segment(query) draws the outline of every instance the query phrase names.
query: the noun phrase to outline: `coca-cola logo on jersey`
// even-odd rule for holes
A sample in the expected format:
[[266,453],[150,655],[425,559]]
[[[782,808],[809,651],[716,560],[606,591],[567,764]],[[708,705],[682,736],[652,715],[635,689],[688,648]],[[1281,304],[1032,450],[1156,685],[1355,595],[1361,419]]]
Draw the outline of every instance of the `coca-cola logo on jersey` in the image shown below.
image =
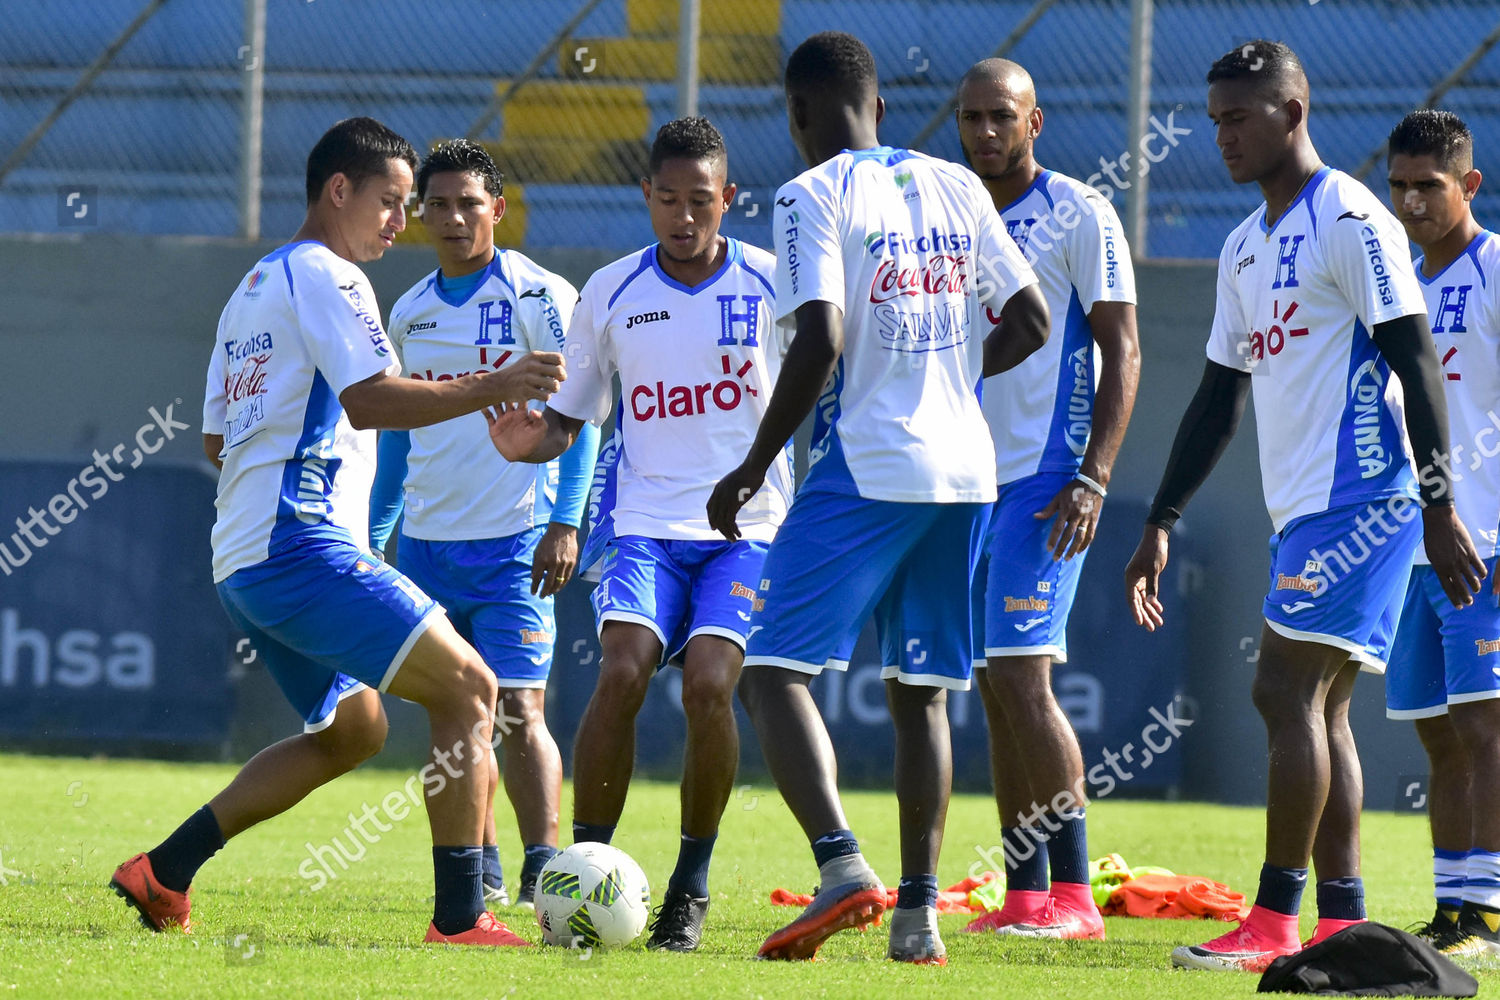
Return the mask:
[[223,344],[229,366],[238,363],[239,367],[225,376],[224,394],[229,405],[264,394],[268,368],[274,347],[270,332],[254,334],[243,340],[229,340]]
[[870,298],[871,303],[883,303],[905,296],[948,294],[967,294],[969,258],[967,254],[934,254],[919,263],[899,258],[885,258],[879,265],[871,285]]

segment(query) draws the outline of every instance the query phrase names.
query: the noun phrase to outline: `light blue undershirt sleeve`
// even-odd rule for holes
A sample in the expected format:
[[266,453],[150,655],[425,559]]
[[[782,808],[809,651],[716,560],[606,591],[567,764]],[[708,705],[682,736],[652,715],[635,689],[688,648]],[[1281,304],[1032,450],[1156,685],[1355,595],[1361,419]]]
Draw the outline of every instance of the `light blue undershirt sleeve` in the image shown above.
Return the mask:
[[579,527],[585,508],[599,446],[599,429],[590,422],[585,422],[572,446],[559,457],[559,477],[556,496],[550,522]]
[[380,432],[377,448],[377,466],[370,496],[369,525],[371,550],[383,552],[403,508],[404,490],[410,441],[409,431],[400,430],[385,430]]

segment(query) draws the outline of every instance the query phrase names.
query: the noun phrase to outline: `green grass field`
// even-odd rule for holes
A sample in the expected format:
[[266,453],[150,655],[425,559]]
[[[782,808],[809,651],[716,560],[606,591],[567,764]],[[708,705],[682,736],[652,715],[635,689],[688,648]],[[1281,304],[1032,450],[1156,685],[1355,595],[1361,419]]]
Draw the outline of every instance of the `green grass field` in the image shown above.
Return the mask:
[[[120,996],[535,997],[891,997],[899,995],[1113,997],[1219,997],[1254,993],[1257,977],[1172,971],[1168,956],[1174,945],[1206,940],[1227,924],[1109,918],[1107,942],[1032,942],[960,934],[965,916],[942,917],[949,967],[917,968],[886,962],[884,928],[833,937],[816,963],[761,963],[750,960],[762,939],[794,914],[767,901],[775,886],[809,891],[816,875],[807,846],[780,799],[763,785],[740,786],[725,815],[713,872],[713,900],[704,946],[696,955],[647,953],[641,945],[614,952],[434,948],[419,943],[430,916],[430,855],[426,819],[417,812],[384,834],[363,859],[316,893],[298,871],[312,845],[343,836],[350,815],[400,789],[411,772],[365,768],[317,792],[294,811],[238,837],[200,873],[194,888],[194,935],[148,933],[105,885],[113,868],[133,852],[148,849],[231,778],[231,766],[0,755],[0,997]],[[1194,804],[1104,801],[1090,810],[1091,851],[1213,877],[1252,894],[1263,848],[1261,811]],[[1371,917],[1400,926],[1430,915],[1430,865],[1425,822],[1418,816],[1370,813],[1363,827]],[[675,858],[678,808],[675,785],[636,782],[616,843],[640,862],[654,886],[664,882]],[[952,801],[940,879],[944,885],[959,881],[997,836],[993,804],[970,794]],[[898,877],[893,797],[887,793],[857,792],[845,796],[852,825],[877,871],[891,883]],[[500,840],[509,878],[519,872],[518,843],[502,814]],[[531,915],[515,909],[500,915],[531,940],[539,937]],[[1481,987],[1500,981],[1500,973],[1487,973]]]

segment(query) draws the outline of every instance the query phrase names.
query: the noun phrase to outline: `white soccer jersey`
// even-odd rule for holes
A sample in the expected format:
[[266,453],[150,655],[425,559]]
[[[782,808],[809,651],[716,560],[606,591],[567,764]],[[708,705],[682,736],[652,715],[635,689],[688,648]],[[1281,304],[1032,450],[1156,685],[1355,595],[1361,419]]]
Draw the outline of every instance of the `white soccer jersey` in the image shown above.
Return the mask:
[[909,150],[884,147],[840,153],[779,188],[773,222],[778,259],[776,309],[779,323],[794,331],[796,309],[809,301],[827,301],[843,310],[844,345],[836,369],[817,406],[810,472],[803,488],[851,494],[870,499],[912,502],[989,502],[997,497],[993,446],[976,393],[982,373],[983,341],[993,325],[985,320],[984,307],[997,314],[1012,294],[1037,279],[1008,235],[979,179],[964,167]]
[[[699,286],[687,287],[669,276],[659,267],[656,244],[599,269],[585,284],[569,330],[566,381],[547,404],[559,413],[600,424],[610,415],[612,377],[617,371],[621,381],[620,450],[613,517],[615,534],[686,540],[722,540],[707,524],[706,504],[715,484],[742,461],[754,439],[779,371],[785,343],[773,320],[775,259],[764,251],[729,238],[723,267]],[[766,483],[741,511],[737,520],[746,540],[770,541],[786,513],[793,487],[789,458],[783,452],[768,471]]]
[[[1500,279],[1500,235],[1482,230],[1456,260],[1432,278],[1423,277],[1420,258],[1414,266],[1425,297],[1438,356],[1443,364],[1449,425],[1451,467],[1457,513],[1483,559],[1497,554],[1497,531],[1500,527]],[[1429,564],[1424,550],[1418,550],[1416,562]]]
[[[1009,233],[1035,272],[1050,311],[1051,325],[1048,343],[1014,368],[984,381],[981,405],[995,441],[998,483],[1002,485],[1040,472],[1077,473],[1090,439],[1099,356],[1086,316],[1097,302],[1136,302],[1135,282],[1129,248],[1114,208],[1092,187],[1054,171],[1043,171],[1021,196],[999,211]],[[998,322],[998,314],[989,314],[987,322]]]
[[375,430],[354,431],[338,399],[347,387],[381,373],[397,375],[401,369],[381,325],[375,296],[362,270],[316,241],[304,241],[284,246],[262,259],[238,286],[221,315],[205,393],[204,432],[225,436],[212,539],[214,581],[220,582],[237,570],[260,562],[294,538],[322,534],[368,548],[368,498],[374,472]]
[[1266,229],[1264,204],[1228,237],[1220,257],[1215,318],[1206,356],[1220,365],[1251,373],[1265,501],[1276,531],[1298,516],[1414,491],[1399,386],[1371,337],[1375,325],[1406,315],[1426,313],[1402,228],[1371,192],[1351,176],[1324,166],[1315,173],[1273,227]]
[[[574,286],[515,251],[497,250],[479,285],[459,301],[438,288],[437,271],[422,280],[400,298],[391,311],[390,334],[409,378],[444,382],[473,372],[507,368],[531,351],[564,351],[567,320],[578,298]],[[483,414],[475,413],[410,431],[402,533],[413,538],[434,541],[455,541],[507,537],[547,520],[555,497],[558,465],[509,464],[492,446]]]

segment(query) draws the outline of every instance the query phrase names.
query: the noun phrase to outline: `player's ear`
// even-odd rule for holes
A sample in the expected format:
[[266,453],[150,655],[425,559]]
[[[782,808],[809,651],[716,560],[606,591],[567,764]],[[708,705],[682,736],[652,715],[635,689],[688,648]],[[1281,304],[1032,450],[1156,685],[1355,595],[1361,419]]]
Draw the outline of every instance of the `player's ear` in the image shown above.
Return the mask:
[[1031,113],[1030,118],[1029,138],[1034,139],[1038,137],[1042,131],[1044,119],[1043,110],[1039,107],[1034,107]]
[[875,118],[877,125],[881,122],[885,114],[886,107],[883,98],[877,95],[875,101]]
[[649,203],[651,199],[651,181],[649,177],[642,177],[640,182],[644,200]]
[[1483,176],[1480,170],[1472,168],[1463,176],[1462,181],[1465,201],[1471,201],[1477,192],[1482,182]]
[[1306,115],[1306,107],[1300,99],[1295,97],[1287,100],[1283,106],[1287,119],[1287,129],[1288,133],[1294,132],[1305,123]]
[[737,186],[734,182],[726,182],[722,190],[723,205],[726,211],[730,208],[734,201],[737,190]]
[[353,187],[348,176],[341,172],[336,172],[328,180],[325,187],[330,203],[335,207],[341,207],[347,199]]
[[495,202],[494,218],[496,222],[500,221],[504,216],[506,208],[506,199],[502,196],[496,196]]

